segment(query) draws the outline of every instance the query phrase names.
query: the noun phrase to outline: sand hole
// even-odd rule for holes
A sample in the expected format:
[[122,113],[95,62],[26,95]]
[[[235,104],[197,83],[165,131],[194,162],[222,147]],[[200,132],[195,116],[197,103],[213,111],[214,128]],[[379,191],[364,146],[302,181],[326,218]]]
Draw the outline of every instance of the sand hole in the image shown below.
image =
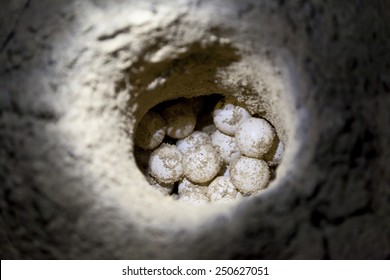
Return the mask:
[[[166,101],[158,104],[149,110],[142,119],[138,126],[135,138],[134,156],[138,167],[142,171],[150,185],[164,196],[170,196],[176,200],[195,205],[239,200],[244,197],[255,195],[266,189],[275,177],[277,167],[280,163],[284,152],[284,147],[278,136],[274,127],[258,112],[249,112],[244,104],[231,97],[225,97],[220,94],[212,94],[189,98],[180,98]],[[236,142],[237,133],[225,131],[223,124],[212,118],[216,116],[216,108],[223,109],[236,118],[234,127],[238,127],[243,132],[245,120],[263,121],[272,128],[272,143],[266,151],[260,155],[247,154],[246,150],[240,149]],[[260,168],[257,173],[252,169],[260,164]],[[245,111],[245,116],[241,116],[239,110]],[[187,158],[193,156],[192,162],[188,162]],[[183,109],[178,111],[170,111],[176,108]],[[241,164],[244,170],[237,170]],[[201,146],[209,148],[206,152]],[[210,151],[210,156],[203,153]],[[234,119],[229,118],[228,122]],[[250,131],[249,135],[255,132]]]
[[[151,151],[137,146],[134,141],[141,121],[148,112],[153,111],[160,114],[169,105],[182,102],[193,104],[202,99],[203,106],[197,114],[195,130],[202,130],[200,123],[208,121],[212,126],[212,113],[216,103],[225,98],[233,100],[249,111],[251,117],[264,118],[270,125],[287,152],[289,136],[294,129],[294,119],[290,117],[291,94],[286,91],[286,83],[283,78],[284,73],[266,52],[261,50],[250,55],[243,53],[242,46],[235,44],[228,39],[212,34],[206,34],[201,41],[181,45],[181,47],[173,49],[160,39],[160,43],[144,50],[124,73],[122,80],[116,81],[116,90],[122,92],[128,90],[131,98],[128,102],[129,114],[129,136],[132,140],[134,167],[138,172],[132,169],[133,179],[137,182],[132,188],[133,196],[146,198],[139,207],[148,206],[150,219],[163,219],[171,222],[192,219],[195,225],[207,217],[211,218],[248,200],[258,196],[278,186],[277,182],[288,170],[283,163],[270,166],[268,185],[263,191],[249,193],[236,190],[235,199],[219,199],[214,203],[210,201],[210,195],[206,194],[209,186],[216,177],[223,176],[227,167],[224,163],[219,172],[208,181],[196,184],[189,176],[181,176],[180,180],[172,182],[159,182],[148,170]],[[189,190],[197,189],[194,195],[189,194],[185,199],[180,198],[180,186],[183,182]],[[176,145],[178,140],[165,136],[162,142],[151,150],[156,150],[163,145]],[[159,209],[165,209],[163,218]],[[190,211],[196,205],[197,211]],[[183,217],[180,213],[188,213]],[[277,146],[273,145],[272,149],[275,150]],[[136,203],[142,203],[138,198]]]

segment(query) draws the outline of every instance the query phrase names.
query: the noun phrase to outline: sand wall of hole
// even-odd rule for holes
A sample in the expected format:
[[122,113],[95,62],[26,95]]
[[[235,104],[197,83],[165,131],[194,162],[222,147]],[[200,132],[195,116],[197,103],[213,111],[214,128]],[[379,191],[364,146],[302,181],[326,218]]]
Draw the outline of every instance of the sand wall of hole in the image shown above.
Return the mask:
[[[125,47],[110,57],[110,63],[115,64],[127,57],[132,57],[118,74],[118,79],[114,80],[115,94],[127,96],[124,108],[125,130],[131,146],[135,130],[142,117],[149,109],[162,102],[182,97],[206,96],[215,93],[232,97],[245,104],[252,114],[257,114],[269,120],[275,127],[287,150],[285,163],[278,168],[277,179],[271,186],[277,193],[277,186],[289,176],[297,172],[297,166],[305,164],[306,157],[310,156],[313,138],[310,132],[310,123],[315,123],[315,116],[310,117],[310,99],[305,100],[306,88],[304,77],[299,77],[299,67],[291,56],[272,35],[277,31],[251,27],[243,33],[233,22],[212,18],[212,8],[207,6],[202,10],[194,10],[166,21],[166,27],[150,27],[145,34],[134,36],[141,46],[134,58],[131,47]],[[134,182],[130,187],[122,186],[122,192],[131,193],[131,207],[126,200],[123,207],[133,213],[140,213],[140,223],[154,224],[165,229],[175,227],[193,230],[212,222],[220,216],[230,216],[239,205],[209,205],[195,208],[191,205],[179,204],[171,199],[163,198],[154,190],[150,188],[141,173],[136,167],[132,157],[129,173]],[[112,35],[103,36],[104,40]]]

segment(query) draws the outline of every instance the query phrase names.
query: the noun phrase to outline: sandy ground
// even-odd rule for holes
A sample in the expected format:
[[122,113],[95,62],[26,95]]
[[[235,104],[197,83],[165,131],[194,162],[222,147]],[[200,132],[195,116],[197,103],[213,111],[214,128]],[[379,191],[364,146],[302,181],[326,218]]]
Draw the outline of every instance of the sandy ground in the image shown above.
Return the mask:
[[[212,258],[320,259],[325,258],[390,258],[390,191],[389,186],[390,108],[390,52],[390,6],[383,1],[331,1],[326,5],[319,1],[191,1],[2,1],[0,16],[0,239],[2,259],[21,258],[99,259]],[[165,197],[150,187],[135,163],[133,153],[133,130],[146,111],[160,102],[179,97],[191,97],[213,93],[233,96],[247,105],[251,112],[263,115],[273,123],[286,147],[286,154],[269,189],[260,195],[222,206],[214,204],[196,208]]]

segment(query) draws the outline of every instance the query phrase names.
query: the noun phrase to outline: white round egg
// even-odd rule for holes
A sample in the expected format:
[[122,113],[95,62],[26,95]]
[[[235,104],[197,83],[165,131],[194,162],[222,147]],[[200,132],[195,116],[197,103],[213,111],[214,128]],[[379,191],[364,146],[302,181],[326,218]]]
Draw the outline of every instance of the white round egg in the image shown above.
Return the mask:
[[162,114],[165,120],[167,128],[167,135],[173,138],[177,139],[181,139],[186,137],[192,133],[195,127],[196,123],[196,116],[192,108],[188,104],[182,103],[177,103],[167,107],[163,110]]
[[211,135],[211,139],[212,143],[216,148],[219,152],[223,160],[227,163],[229,163],[236,159],[240,156],[240,152],[235,141],[235,137],[229,136],[217,130]]
[[226,201],[233,200],[235,199],[237,194],[237,190],[228,177],[219,176],[221,177],[216,177],[210,184],[208,188],[208,192],[207,192],[211,202],[218,201]]
[[152,111],[148,111],[150,112],[146,113],[138,125],[135,137],[135,144],[140,147],[144,149],[153,149],[160,145],[164,138],[167,130],[166,124],[164,120],[158,113]]
[[184,154],[183,159],[183,164],[184,174],[187,178],[196,183],[204,183],[209,181],[213,179],[218,173],[220,169],[222,164],[222,160],[217,150],[210,144],[205,144],[194,147],[196,148]]
[[253,158],[245,157],[241,157],[230,165],[230,179],[233,184],[238,190],[244,194],[251,194],[266,187],[270,177],[270,173],[269,168],[266,162],[262,160]]
[[195,184],[184,177],[183,180],[179,183],[178,187],[178,191],[179,199],[180,200],[187,203],[194,204],[205,204],[209,202],[209,198],[207,194],[207,192],[208,188],[204,186]]
[[219,130],[227,135],[234,136],[237,130],[239,125],[245,120],[251,117],[251,114],[244,108],[237,105],[237,102],[227,98],[225,98],[217,103],[214,109],[213,114],[213,119],[214,123]]
[[195,147],[199,145],[203,145],[211,142],[211,138],[210,137],[207,133],[199,131],[195,131],[183,139],[178,140],[176,144],[177,147],[183,154],[189,151],[194,149]]
[[195,189],[199,188],[206,189],[205,193],[207,193],[207,188],[203,187],[205,186],[198,185],[190,181],[186,178],[183,178],[178,185],[178,191],[179,195],[184,194],[190,192],[191,192]]
[[275,136],[275,133],[272,127],[266,120],[259,118],[254,118],[254,117],[246,120],[241,123],[238,128],[235,137],[236,142],[238,147],[242,154],[246,156],[255,158],[259,158],[266,154],[271,147]]
[[149,171],[150,175],[154,177],[158,182],[168,184],[173,183],[179,181],[182,177],[183,173],[182,160],[183,157],[180,151],[174,145],[164,144],[154,151],[151,155],[149,162]]
[[207,195],[201,190],[197,189],[196,188],[193,192],[187,193],[184,194],[179,196],[179,200],[183,202],[188,204],[199,205],[204,205],[209,203],[209,199]]

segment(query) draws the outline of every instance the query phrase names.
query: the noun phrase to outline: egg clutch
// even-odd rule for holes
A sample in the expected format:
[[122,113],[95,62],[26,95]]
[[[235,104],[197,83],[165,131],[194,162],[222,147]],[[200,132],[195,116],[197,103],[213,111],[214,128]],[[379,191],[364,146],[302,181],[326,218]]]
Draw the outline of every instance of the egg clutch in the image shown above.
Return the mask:
[[165,195],[172,195],[175,199],[194,204],[204,204],[216,201],[220,202],[233,200],[260,192],[268,186],[275,168],[280,164],[284,151],[284,147],[274,128],[266,119],[252,115],[244,106],[231,97],[219,98],[207,96],[201,96],[188,99],[184,98],[165,102],[154,107],[145,114],[139,123],[134,138],[135,146],[134,154],[137,163],[151,185]]

